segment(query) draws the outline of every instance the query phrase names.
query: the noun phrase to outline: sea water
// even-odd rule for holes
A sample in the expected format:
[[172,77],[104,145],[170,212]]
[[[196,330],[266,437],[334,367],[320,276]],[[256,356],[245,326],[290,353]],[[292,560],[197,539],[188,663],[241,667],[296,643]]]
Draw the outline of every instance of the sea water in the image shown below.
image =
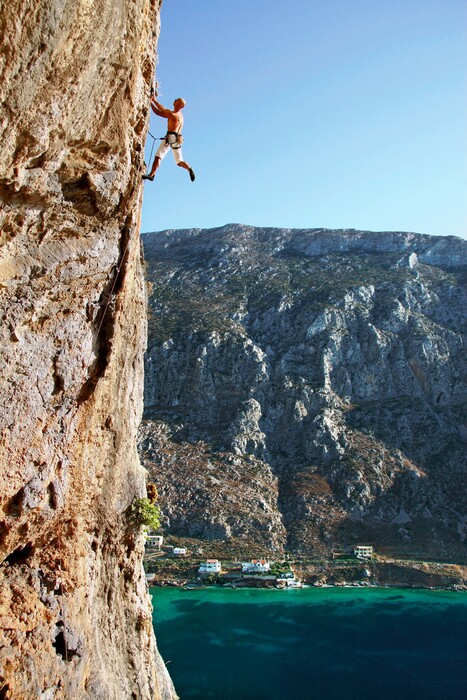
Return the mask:
[[151,589],[154,609],[153,617],[158,645],[181,700],[462,700],[467,697],[467,594],[439,591],[337,588],[287,590],[221,589],[184,590],[172,589]]

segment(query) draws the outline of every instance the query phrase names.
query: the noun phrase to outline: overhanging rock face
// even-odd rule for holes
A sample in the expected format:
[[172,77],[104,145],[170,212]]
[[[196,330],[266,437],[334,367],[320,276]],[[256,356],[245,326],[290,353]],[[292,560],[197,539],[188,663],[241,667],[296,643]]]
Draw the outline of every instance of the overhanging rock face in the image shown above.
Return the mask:
[[0,426],[0,617],[0,697],[5,698],[148,698],[175,698],[175,692],[154,644],[150,607],[141,562],[143,540],[125,516],[132,500],[145,494],[144,476],[135,450],[135,436],[142,409],[142,356],[145,342],[146,304],[139,245],[142,157],[159,19],[160,0],[9,0],[0,10],[0,138],[0,303],[1,325]]

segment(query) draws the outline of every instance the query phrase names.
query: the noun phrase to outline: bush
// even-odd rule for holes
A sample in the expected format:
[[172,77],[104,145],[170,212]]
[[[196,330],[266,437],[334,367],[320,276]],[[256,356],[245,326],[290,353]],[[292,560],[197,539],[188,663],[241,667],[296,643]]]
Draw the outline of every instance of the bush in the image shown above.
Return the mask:
[[146,527],[152,530],[157,530],[160,526],[160,520],[161,514],[158,506],[154,505],[149,498],[139,498],[134,500],[130,508],[130,519],[132,523],[138,527]]

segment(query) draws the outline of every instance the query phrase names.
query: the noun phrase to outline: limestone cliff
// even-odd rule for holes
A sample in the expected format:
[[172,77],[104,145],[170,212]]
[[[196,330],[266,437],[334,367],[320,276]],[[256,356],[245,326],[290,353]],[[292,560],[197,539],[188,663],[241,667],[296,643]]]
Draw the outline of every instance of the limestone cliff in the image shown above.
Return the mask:
[[145,417],[140,440],[143,461],[158,479],[168,530],[180,535],[218,538],[258,545],[310,554],[328,553],[334,545],[368,539],[381,548],[425,556],[464,558],[466,529],[465,474],[465,308],[466,242],[456,238],[387,232],[269,229],[232,225],[221,229],[169,231],[142,236],[152,284],[150,329],[145,379]]
[[0,156],[1,249],[0,254],[1,371],[0,412],[0,590],[0,697],[5,698],[82,699],[171,698],[175,695],[153,639],[150,608],[141,562],[143,546],[141,534],[128,522],[127,511],[134,498],[145,494],[145,480],[134,445],[142,404],[142,355],[145,344],[145,289],[142,275],[139,238],[142,155],[148,120],[149,88],[153,74],[160,0],[8,0],[0,8],[0,135],[2,146]]

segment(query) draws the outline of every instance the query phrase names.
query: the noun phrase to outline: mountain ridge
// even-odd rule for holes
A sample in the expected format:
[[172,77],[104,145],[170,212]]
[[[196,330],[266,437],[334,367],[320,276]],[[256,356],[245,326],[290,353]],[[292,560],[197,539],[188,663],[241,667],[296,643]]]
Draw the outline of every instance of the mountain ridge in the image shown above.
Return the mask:
[[[374,242],[378,240],[382,253],[390,250],[398,239],[408,248],[413,241],[418,242],[423,249],[423,244],[436,251],[444,249],[448,244],[457,248],[464,248],[466,241],[462,238],[453,235],[437,236],[412,232],[396,231],[374,231],[353,229],[313,228],[296,228],[258,227],[233,223],[207,229],[202,228],[180,229],[167,229],[159,231],[142,233],[143,241],[147,237],[155,236],[159,238],[179,242],[185,239],[207,237],[217,234],[221,236],[228,233],[239,234],[245,234],[254,232],[269,236],[280,232],[284,239],[292,235],[297,237],[303,234],[313,238],[319,239],[319,245],[314,250],[310,247],[305,253],[317,255],[325,253],[325,245],[329,245],[329,252],[335,252],[332,245],[338,238],[341,245],[344,241],[356,251],[361,244],[362,249],[368,248],[368,241],[363,241],[365,237],[369,239],[370,245],[369,249],[375,252]],[[452,264],[462,264],[462,259],[457,259]],[[417,252],[416,248],[411,252]],[[401,248],[402,253],[405,248]],[[456,251],[458,255],[461,251]]]
[[[425,553],[463,553],[465,506],[454,490],[462,484],[463,447],[462,408],[465,398],[464,333],[466,242],[461,239],[400,232],[381,233],[344,230],[258,228],[231,224],[218,228],[159,232],[142,236],[151,287],[151,312],[145,387],[145,437],[140,444],[143,462],[148,459],[150,421],[165,424],[165,448],[174,451],[201,440],[206,446],[207,460],[220,451],[263,465],[259,483],[268,480],[277,494],[268,525],[274,547],[300,552],[329,552],[339,539],[377,539],[380,544]],[[248,515],[259,515],[258,504],[250,510],[239,493],[235,507],[218,504],[204,515],[206,521],[224,522],[224,537],[255,540],[255,531],[248,524]],[[180,535],[191,515],[179,512],[164,472],[157,472],[169,529],[173,520]],[[190,534],[207,530],[199,512],[190,525]],[[222,493],[222,469],[213,472]],[[209,483],[196,487],[207,495]],[[432,435],[424,442],[419,435],[427,431]]]

